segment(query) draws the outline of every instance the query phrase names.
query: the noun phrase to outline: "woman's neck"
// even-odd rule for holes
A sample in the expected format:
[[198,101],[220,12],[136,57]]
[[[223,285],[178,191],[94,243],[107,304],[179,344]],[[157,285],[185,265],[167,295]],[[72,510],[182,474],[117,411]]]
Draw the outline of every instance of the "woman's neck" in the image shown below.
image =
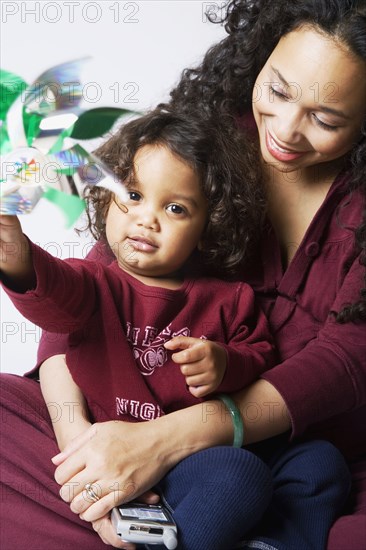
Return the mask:
[[332,167],[320,165],[311,167],[306,170],[285,173],[277,171],[266,165],[267,176],[266,181],[268,208],[268,214],[280,244],[283,266],[287,268],[299,247],[312,220],[322,204],[334,180],[343,167],[343,163],[332,163]]

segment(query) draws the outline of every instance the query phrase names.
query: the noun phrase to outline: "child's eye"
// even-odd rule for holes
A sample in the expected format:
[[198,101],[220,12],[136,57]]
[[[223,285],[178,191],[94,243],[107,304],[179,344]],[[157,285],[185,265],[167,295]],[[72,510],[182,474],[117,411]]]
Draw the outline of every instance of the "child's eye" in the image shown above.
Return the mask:
[[128,193],[130,200],[135,201],[139,201],[141,199],[141,195],[138,192],[134,191],[129,191]]
[[172,213],[178,215],[185,214],[186,212],[186,210],[181,206],[177,204],[171,204],[167,206],[167,210]]

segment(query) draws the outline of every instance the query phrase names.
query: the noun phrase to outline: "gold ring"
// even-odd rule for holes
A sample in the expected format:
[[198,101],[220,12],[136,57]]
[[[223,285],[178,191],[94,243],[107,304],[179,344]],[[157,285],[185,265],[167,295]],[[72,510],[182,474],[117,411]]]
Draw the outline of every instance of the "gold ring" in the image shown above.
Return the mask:
[[89,483],[87,483],[84,487],[88,495],[93,502],[96,502],[100,500],[100,498],[96,493],[93,488],[93,484]]

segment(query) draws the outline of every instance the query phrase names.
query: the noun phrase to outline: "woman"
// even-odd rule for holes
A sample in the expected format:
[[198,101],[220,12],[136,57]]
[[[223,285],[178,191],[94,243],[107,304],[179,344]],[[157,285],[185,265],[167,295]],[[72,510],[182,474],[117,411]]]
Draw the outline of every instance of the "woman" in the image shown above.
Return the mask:
[[[331,530],[327,550],[364,548],[366,490],[365,486],[366,454],[364,423],[366,407],[365,278],[366,101],[366,6],[364,0],[304,0],[292,3],[281,0],[252,0],[230,2],[225,20],[229,36],[207,54],[200,68],[186,72],[171,97],[177,109],[195,109],[212,114],[230,113],[251,137],[262,165],[268,215],[251,265],[243,268],[243,277],[254,287],[275,335],[278,351],[278,364],[250,387],[235,395],[245,426],[245,445],[268,450],[280,440],[329,439],[348,459],[354,479],[354,491],[346,509]],[[97,502],[70,509],[92,523],[102,539],[116,544],[107,515],[114,482],[131,497],[151,488],[175,463],[201,449],[233,442],[233,428],[223,403],[213,400],[160,418],[146,424],[105,423],[95,424],[54,460],[58,465],[55,476],[65,501],[70,502],[78,480],[99,480],[106,494]],[[58,452],[39,402],[39,391],[32,380],[10,378],[4,385],[6,443],[4,451],[4,484],[13,523],[16,505],[35,513],[42,506],[42,519],[49,499],[51,533],[46,542],[56,548],[61,534],[76,530],[67,512],[56,517],[51,511],[55,496],[51,481],[53,470],[44,458]],[[303,507],[309,507],[305,494],[296,507],[285,502],[281,489],[293,479],[290,465],[277,460],[271,466],[277,486],[269,513],[246,546],[253,548],[281,548],[281,531],[295,528]],[[39,361],[62,362],[63,345],[60,339],[52,346],[44,340]],[[26,449],[30,460],[22,475],[11,465],[23,460]],[[100,243],[93,253],[106,262],[108,254]],[[36,441],[46,448],[41,458],[33,449]],[[77,545],[90,547],[90,538],[79,536]],[[27,517],[19,517],[19,528],[23,527]],[[40,478],[42,491],[33,481]]]

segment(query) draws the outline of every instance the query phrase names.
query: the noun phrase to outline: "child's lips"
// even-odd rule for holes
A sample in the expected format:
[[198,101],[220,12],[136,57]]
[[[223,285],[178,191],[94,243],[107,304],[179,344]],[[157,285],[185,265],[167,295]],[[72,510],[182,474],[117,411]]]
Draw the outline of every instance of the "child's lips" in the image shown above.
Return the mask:
[[149,252],[156,251],[158,247],[154,242],[149,239],[146,238],[141,236],[132,236],[127,239],[128,243],[136,250],[137,250],[145,252]]

